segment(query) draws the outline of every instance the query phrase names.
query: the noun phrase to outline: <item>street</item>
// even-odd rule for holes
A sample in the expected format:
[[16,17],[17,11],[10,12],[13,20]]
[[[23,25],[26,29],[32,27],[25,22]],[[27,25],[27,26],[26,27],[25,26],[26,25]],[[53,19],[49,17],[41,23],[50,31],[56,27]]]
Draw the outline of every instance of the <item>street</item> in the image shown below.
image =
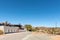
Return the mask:
[[22,40],[22,39],[32,33],[28,32],[20,32],[22,33],[18,33],[8,34],[1,36],[0,35],[0,40]]
[[44,34],[38,35],[34,35],[30,32],[23,32],[19,33],[8,34],[1,36],[0,35],[0,40],[51,40],[51,38],[47,35],[42,35]]

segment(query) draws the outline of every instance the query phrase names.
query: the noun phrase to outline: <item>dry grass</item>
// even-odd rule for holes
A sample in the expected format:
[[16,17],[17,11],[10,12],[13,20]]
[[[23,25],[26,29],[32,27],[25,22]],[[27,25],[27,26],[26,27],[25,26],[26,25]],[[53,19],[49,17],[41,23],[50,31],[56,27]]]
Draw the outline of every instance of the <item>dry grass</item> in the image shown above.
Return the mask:
[[0,35],[4,34],[3,33],[2,29],[1,31],[0,29]]
[[60,28],[50,28],[44,27],[40,27],[39,29],[39,33],[40,32],[51,34],[60,35]]

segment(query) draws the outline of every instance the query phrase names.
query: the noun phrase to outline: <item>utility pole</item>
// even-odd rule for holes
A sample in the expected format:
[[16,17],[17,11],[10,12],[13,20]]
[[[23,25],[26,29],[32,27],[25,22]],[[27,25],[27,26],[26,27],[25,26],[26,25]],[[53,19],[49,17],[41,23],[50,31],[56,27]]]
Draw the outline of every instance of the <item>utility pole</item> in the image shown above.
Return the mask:
[[55,27],[57,27],[57,21],[55,24]]

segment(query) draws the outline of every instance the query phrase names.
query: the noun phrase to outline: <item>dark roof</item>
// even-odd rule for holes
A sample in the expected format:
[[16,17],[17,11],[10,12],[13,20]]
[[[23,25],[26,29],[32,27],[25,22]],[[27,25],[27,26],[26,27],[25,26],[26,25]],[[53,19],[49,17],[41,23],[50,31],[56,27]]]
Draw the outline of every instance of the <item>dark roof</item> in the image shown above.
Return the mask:
[[21,27],[21,25],[19,24],[12,24],[0,23],[0,26],[12,26],[17,27]]

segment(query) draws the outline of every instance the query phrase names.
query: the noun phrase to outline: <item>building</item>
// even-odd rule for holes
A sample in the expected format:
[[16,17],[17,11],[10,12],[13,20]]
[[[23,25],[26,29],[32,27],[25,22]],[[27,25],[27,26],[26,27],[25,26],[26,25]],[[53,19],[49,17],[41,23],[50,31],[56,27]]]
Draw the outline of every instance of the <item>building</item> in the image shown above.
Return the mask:
[[6,22],[4,23],[0,23],[0,30],[1,30],[5,33],[15,33],[20,31],[21,29],[21,31],[25,29],[20,25],[12,24]]

